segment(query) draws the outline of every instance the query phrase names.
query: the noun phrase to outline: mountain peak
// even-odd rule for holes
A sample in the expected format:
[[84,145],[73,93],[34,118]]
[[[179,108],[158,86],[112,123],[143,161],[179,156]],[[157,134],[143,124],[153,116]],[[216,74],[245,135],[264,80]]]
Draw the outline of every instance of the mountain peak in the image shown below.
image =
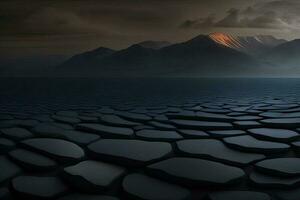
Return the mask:
[[215,32],[208,35],[209,38],[215,42],[221,45],[247,53],[251,55],[256,56],[264,52],[269,50],[269,49],[286,42],[285,40],[275,38],[274,36],[268,35],[246,36],[235,36],[219,32]]
[[232,36],[226,33],[220,32],[212,32],[214,33],[210,33],[208,36],[212,38],[220,37],[224,37],[227,38],[232,37]]
[[209,34],[210,39],[211,39],[215,42],[222,45],[232,48],[243,48],[243,46],[237,38],[233,36],[224,33],[218,32],[213,33]]

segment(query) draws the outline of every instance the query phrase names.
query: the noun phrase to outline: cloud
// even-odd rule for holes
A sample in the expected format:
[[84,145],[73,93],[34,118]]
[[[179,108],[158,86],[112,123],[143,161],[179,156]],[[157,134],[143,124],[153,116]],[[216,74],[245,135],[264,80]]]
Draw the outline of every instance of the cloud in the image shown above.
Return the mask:
[[46,7],[35,12],[26,18],[23,22],[23,28],[25,32],[35,34],[45,34],[49,35],[58,34],[69,34],[73,35],[78,34],[87,34],[91,33],[102,34],[104,35],[109,34],[107,30],[105,30],[101,27],[84,19],[79,15],[73,12],[50,7]]
[[279,17],[276,12],[270,11],[260,14],[255,13],[257,14],[252,13],[252,17],[251,15],[245,15],[245,13],[247,13],[251,12],[248,7],[248,11],[247,9],[244,14],[241,14],[240,10],[236,9],[232,9],[228,11],[228,15],[226,17],[219,21],[214,24],[215,27],[240,28],[254,28],[273,29],[290,28],[290,25]]
[[[298,37],[299,32],[293,31],[284,31],[295,27],[299,27],[300,21],[298,14],[300,1],[296,0],[225,0],[154,0],[86,0],[82,1],[76,0],[26,0],[26,4],[23,0],[0,0],[0,48],[5,45],[4,51],[0,53],[12,51],[29,52],[23,48],[33,48],[35,53],[39,53],[35,47],[43,47],[46,51],[51,48],[53,52],[57,51],[78,52],[103,46],[119,49],[144,40],[167,40],[172,42],[183,41],[198,34],[204,34],[214,31],[226,31],[236,34],[270,34],[292,38]],[[262,29],[260,30],[246,28],[254,27]],[[273,10],[277,11],[272,14]]]
[[180,26],[182,28],[194,28],[196,29],[204,27],[210,27],[214,26],[214,22],[215,18],[213,15],[211,15],[205,18],[201,18],[193,20],[187,20],[183,22]]
[[274,12],[270,12],[272,11],[264,13],[264,14],[251,19],[246,18],[241,21],[241,25],[245,27],[258,28],[277,29],[283,29],[281,28],[287,29],[291,29],[293,28],[292,25],[285,21],[281,18]]
[[231,9],[227,11],[227,16],[219,21],[213,24],[213,26],[220,27],[240,27],[241,25],[241,23],[239,17],[239,10],[234,8]]
[[273,29],[280,29],[291,30],[300,28],[300,16],[298,15],[298,11],[300,8],[300,2],[292,0],[286,0],[287,3],[282,0],[280,1],[273,1],[265,3],[261,3],[250,6],[245,9],[241,9],[233,8],[229,9],[224,17],[218,20],[210,17],[203,18],[192,20],[186,20],[179,26],[182,28],[192,29],[209,28],[240,28]]

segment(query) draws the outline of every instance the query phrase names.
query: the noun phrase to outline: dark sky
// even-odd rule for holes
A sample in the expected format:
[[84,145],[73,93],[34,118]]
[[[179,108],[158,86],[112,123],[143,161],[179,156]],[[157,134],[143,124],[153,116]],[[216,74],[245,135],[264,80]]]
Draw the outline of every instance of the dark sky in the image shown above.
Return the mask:
[[172,42],[177,42],[186,40],[200,34],[218,31],[239,35],[271,34],[277,37],[288,39],[300,38],[300,0],[294,0],[177,0],[38,0],[0,0],[0,55],[5,56],[55,54],[72,54],[103,46],[117,49],[124,48],[131,44],[146,40],[166,40]]

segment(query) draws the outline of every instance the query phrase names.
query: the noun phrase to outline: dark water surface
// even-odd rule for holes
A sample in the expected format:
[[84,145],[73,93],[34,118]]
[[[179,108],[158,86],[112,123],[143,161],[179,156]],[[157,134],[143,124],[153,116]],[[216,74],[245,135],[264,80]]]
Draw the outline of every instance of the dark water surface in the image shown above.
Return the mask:
[[92,106],[111,105],[119,105],[154,106],[174,104],[178,104],[216,99],[218,101],[227,99],[242,100],[271,98],[298,99],[300,88],[300,79],[112,79],[58,78],[54,79],[42,78],[2,78],[0,81],[0,109],[9,110],[23,110],[28,108],[30,110],[59,110],[65,108],[76,108]]
[[44,199],[77,200],[101,199],[114,200],[233,200],[300,200],[300,79],[110,79],[72,79],[12,78],[0,80],[0,199]]

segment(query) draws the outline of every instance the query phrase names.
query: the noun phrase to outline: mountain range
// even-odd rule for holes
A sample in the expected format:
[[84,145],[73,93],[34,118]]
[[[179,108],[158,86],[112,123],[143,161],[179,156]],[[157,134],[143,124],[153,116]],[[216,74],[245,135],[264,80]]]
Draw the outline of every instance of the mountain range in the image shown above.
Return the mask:
[[[91,76],[140,77],[159,77],[163,76],[178,77],[245,76],[279,76],[300,75],[300,40],[296,40],[288,41],[265,35],[255,36],[235,36],[223,33],[214,33],[207,35],[200,35],[184,42],[172,44],[166,41],[146,41],[132,45],[127,48],[120,50],[114,50],[106,47],[102,47],[75,55],[68,59],[62,62],[61,58],[51,63],[61,63],[50,67],[40,70],[39,74],[44,74],[56,76]],[[37,67],[35,67],[32,72],[36,71]]]
[[234,36],[222,33],[213,33],[208,35],[200,35],[185,42],[173,44],[162,41],[148,41],[136,44],[124,49],[118,51],[103,47],[76,55],[57,67],[55,71],[56,74],[74,76],[254,76],[258,74],[265,75],[278,75],[289,72],[284,69],[292,69],[300,73],[300,40],[287,41],[270,36],[263,35],[259,36]]

